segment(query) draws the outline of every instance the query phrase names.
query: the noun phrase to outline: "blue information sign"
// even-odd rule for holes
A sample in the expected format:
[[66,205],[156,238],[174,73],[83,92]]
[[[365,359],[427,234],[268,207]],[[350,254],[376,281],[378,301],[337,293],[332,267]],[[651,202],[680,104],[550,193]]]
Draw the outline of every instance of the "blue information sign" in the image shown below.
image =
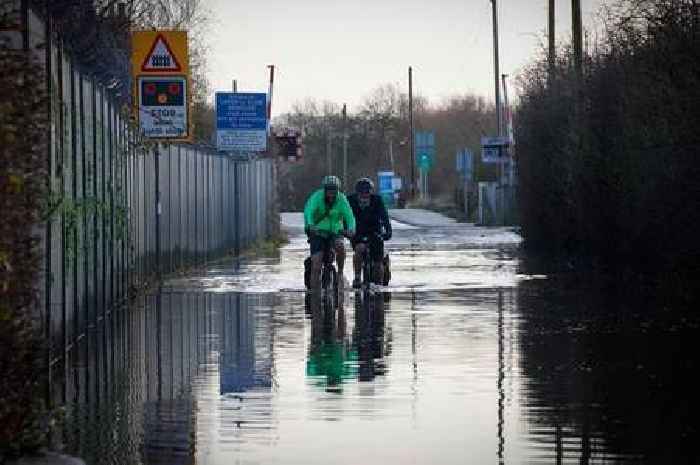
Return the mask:
[[416,132],[415,136],[416,142],[416,163],[422,170],[427,171],[432,168],[435,151],[435,141],[433,132]]
[[473,181],[473,162],[474,158],[472,152],[468,149],[463,149],[457,153],[456,162],[456,168],[458,173],[460,173],[465,181]]
[[382,171],[377,173],[378,185],[378,191],[379,195],[383,198],[385,205],[389,207],[393,206],[393,201],[394,193],[393,189],[394,171]]
[[267,133],[267,93],[247,93],[217,92],[215,96],[216,112],[217,145],[220,151],[266,151]]

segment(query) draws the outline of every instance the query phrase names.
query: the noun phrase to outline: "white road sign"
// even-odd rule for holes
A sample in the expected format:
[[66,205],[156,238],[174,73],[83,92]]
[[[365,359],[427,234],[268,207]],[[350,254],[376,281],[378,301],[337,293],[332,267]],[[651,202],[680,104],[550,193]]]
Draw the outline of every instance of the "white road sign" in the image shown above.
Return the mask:
[[507,137],[482,137],[481,141],[482,145],[482,162],[487,163],[503,163],[509,161],[509,154],[508,149],[509,145],[509,141]]

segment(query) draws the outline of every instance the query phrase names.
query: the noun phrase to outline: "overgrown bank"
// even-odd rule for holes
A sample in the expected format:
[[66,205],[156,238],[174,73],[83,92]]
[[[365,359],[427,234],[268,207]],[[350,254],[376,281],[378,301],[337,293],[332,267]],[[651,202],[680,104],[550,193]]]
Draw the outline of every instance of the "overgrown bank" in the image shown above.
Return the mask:
[[605,36],[584,59],[582,74],[577,74],[572,53],[563,50],[551,71],[545,58],[536,62],[520,77],[521,101],[516,122],[520,184],[519,197],[525,245],[532,250],[581,257],[602,267],[647,272],[684,283],[694,276],[700,256],[700,245],[695,237],[700,218],[699,166],[697,160],[700,144],[697,128],[700,120],[697,104],[700,100],[700,46],[698,6],[696,2],[672,0],[623,0],[609,11]]
[[[46,152],[45,135],[48,121],[47,100],[43,88],[43,75],[34,71],[38,65],[29,52],[18,50],[11,46],[9,37],[0,36],[0,117],[0,210],[3,216],[0,222],[0,374],[0,463],[6,457],[25,449],[33,449],[44,444],[46,429],[43,420],[44,405],[42,392],[44,367],[42,344],[37,315],[32,314],[37,302],[36,284],[42,270],[38,242],[40,238],[36,227],[39,222],[46,191]],[[9,26],[8,17],[0,14],[0,27]]]

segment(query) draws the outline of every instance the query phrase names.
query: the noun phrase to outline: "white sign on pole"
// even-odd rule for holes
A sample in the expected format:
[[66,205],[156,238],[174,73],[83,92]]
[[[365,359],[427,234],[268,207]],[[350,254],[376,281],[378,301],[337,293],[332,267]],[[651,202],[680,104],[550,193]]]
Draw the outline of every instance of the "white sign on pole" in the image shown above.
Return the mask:
[[187,80],[185,76],[138,76],[139,104],[139,116],[140,124],[143,135],[149,138],[177,139],[188,137]]
[[508,161],[509,157],[508,149],[509,145],[508,137],[482,137],[481,141],[482,147],[482,162],[487,163],[504,163]]
[[230,150],[244,152],[251,152],[264,151],[266,147],[267,135],[265,131],[253,130],[236,130],[228,129],[224,130],[220,129],[217,132],[217,146],[222,150],[228,151]]

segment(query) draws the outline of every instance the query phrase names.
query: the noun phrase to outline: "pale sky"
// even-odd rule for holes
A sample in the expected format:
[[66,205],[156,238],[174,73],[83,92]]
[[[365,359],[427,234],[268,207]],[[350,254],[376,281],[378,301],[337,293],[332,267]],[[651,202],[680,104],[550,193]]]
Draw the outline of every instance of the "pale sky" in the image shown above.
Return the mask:
[[[368,93],[381,84],[396,83],[407,89],[409,64],[414,68],[414,92],[436,103],[449,96],[470,92],[494,99],[491,4],[489,0],[436,0],[431,2],[416,0],[265,0],[238,2],[230,0],[204,0],[215,18],[208,38],[211,51],[209,58],[209,75],[213,90],[231,90],[231,79],[237,79],[239,91],[268,91],[268,64],[275,64],[276,70],[272,117],[290,110],[293,104],[308,97],[348,104],[350,111],[356,110]],[[547,21],[547,0],[499,0],[500,72],[513,76],[535,56],[540,40],[544,40]],[[571,28],[570,0],[557,0],[557,38],[561,41],[569,40]],[[590,25],[604,0],[582,0],[584,24]]]

